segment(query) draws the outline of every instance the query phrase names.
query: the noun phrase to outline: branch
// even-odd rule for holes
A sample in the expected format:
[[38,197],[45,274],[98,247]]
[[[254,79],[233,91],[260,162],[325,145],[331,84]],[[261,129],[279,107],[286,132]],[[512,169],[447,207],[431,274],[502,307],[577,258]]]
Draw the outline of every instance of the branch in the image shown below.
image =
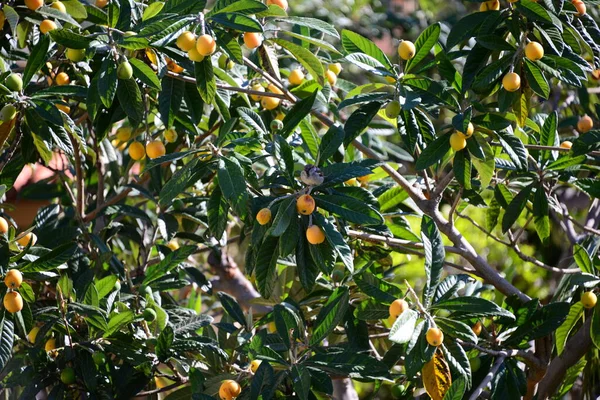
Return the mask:
[[476,344],[464,341],[460,339],[456,339],[460,345],[472,348],[484,353],[489,354],[495,357],[518,357],[523,359],[525,364],[526,364],[530,367],[538,369],[543,369],[546,367],[541,361],[541,360],[532,353],[524,350],[517,350],[513,349],[507,350],[495,350],[482,347]]
[[478,387],[474,390],[472,394],[469,398],[469,400],[475,400],[479,399],[482,392],[487,386],[498,370],[504,361],[505,357],[504,356],[500,356],[492,367],[489,372],[482,381]]
[[592,342],[590,334],[591,323],[592,319],[588,317],[588,320],[584,323],[576,334],[569,339],[565,346],[561,355],[555,358],[550,362],[545,375],[539,383],[538,387],[537,398],[541,400],[550,397],[556,391],[563,380],[563,378],[569,368],[576,364],[589,350],[592,346]]
[[81,160],[81,153],[78,141],[73,137],[73,134],[67,131],[69,137],[74,151],[74,159],[76,172],[76,176],[77,198],[76,205],[77,215],[79,219],[83,219],[85,215],[85,208],[84,185],[84,181],[83,170]]

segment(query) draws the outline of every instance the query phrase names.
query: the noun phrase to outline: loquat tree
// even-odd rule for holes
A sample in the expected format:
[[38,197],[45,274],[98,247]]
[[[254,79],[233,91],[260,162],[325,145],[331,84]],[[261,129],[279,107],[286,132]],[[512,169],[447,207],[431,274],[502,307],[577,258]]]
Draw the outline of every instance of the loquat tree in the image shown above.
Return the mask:
[[[397,54],[386,54],[373,40],[346,28],[338,32],[336,21],[294,15],[286,0],[166,0],[9,0],[0,3],[0,194],[45,201],[27,226],[17,203],[3,202],[0,220],[0,296],[0,388],[7,398],[146,399],[340,399],[365,398],[500,399],[593,398],[599,394],[600,309],[596,295],[600,281],[600,181],[597,177],[600,159],[599,100],[600,42],[599,13],[580,0],[471,1],[457,21],[431,21],[419,33],[397,39]],[[24,170],[46,167],[48,176],[25,187],[16,185]]]

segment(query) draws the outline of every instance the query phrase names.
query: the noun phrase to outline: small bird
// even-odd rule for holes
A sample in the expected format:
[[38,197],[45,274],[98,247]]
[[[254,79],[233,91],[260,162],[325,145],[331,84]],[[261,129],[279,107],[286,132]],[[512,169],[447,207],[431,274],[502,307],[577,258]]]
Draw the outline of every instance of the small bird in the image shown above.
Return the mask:
[[323,172],[317,167],[309,164],[301,171],[300,178],[304,184],[311,186],[316,186],[322,184],[324,180]]

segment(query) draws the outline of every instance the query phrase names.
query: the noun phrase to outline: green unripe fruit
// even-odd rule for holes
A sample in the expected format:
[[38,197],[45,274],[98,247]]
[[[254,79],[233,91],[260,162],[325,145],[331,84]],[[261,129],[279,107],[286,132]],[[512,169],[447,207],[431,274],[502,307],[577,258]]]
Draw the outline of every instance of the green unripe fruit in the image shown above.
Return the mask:
[[406,394],[406,386],[402,384],[400,384],[392,386],[391,391],[391,393],[393,397],[398,399],[402,397]]
[[180,199],[175,199],[173,202],[173,206],[174,210],[178,211],[182,211],[185,207],[185,206],[184,202]]
[[119,79],[126,80],[131,79],[133,75],[133,70],[131,64],[127,61],[123,61],[125,62],[120,63],[117,69],[117,76]]
[[71,61],[76,63],[81,61],[85,59],[85,50],[83,49],[72,49],[68,48],[66,51],[66,57]]
[[234,67],[234,63],[231,59],[230,60],[226,54],[222,54],[219,58],[218,62],[219,68],[226,70],[230,70]]
[[401,109],[401,107],[400,103],[396,100],[394,100],[387,105],[385,109],[385,113],[388,118],[393,119],[397,118],[400,113]]
[[281,120],[276,119],[272,121],[271,120],[270,127],[273,132],[274,131],[278,131],[282,129],[283,129],[283,123]]
[[15,73],[11,73],[5,80],[5,84],[8,89],[12,91],[21,91],[23,88],[23,83],[22,79],[20,75]]
[[120,281],[116,281],[115,285],[114,286],[114,290],[116,291],[120,291],[121,289],[121,285]]
[[137,33],[133,31],[127,31],[123,33],[123,36],[126,37],[137,36]]
[[106,362],[106,357],[104,353],[97,351],[98,352],[94,352],[92,356],[94,363],[99,366],[104,365]]
[[0,121],[5,122],[11,121],[16,117],[17,111],[16,107],[15,107],[11,104],[6,104],[0,111]]
[[344,271],[337,269],[333,271],[331,277],[332,275],[332,280],[335,282],[339,282],[343,280],[344,276]]
[[150,308],[146,308],[143,313],[143,317],[145,321],[149,322],[153,322],[156,318],[157,316],[156,312],[152,309]]
[[148,286],[142,286],[140,289],[140,293],[144,293],[149,295],[151,296],[153,292],[152,293],[152,288]]
[[62,382],[66,385],[70,385],[74,383],[75,383],[76,380],[74,368],[68,367],[61,372],[60,378]]
[[481,365],[481,359],[478,357],[477,357],[469,360],[472,374],[473,373],[478,371]]

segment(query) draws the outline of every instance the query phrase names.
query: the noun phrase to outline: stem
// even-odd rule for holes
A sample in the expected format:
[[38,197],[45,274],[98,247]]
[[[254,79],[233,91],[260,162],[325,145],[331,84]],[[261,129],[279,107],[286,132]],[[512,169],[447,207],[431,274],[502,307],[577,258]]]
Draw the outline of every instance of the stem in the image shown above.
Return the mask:
[[479,385],[473,392],[469,399],[470,400],[475,400],[479,399],[481,394],[490,382],[504,361],[505,356],[499,356],[489,372]]

